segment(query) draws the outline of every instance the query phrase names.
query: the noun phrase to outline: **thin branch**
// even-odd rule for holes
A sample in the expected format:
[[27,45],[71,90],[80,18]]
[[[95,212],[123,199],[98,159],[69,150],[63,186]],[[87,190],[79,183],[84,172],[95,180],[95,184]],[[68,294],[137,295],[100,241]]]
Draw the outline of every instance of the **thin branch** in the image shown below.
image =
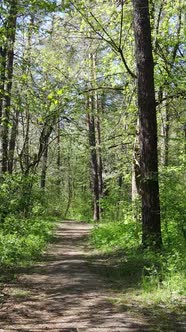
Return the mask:
[[110,149],[115,148],[123,146],[130,145],[133,143],[131,142],[124,142],[126,143],[121,142],[120,143],[109,146],[108,149]]
[[136,79],[137,77],[130,69],[127,64],[126,61],[125,57],[124,56],[122,48],[118,48],[118,51],[120,55],[124,65],[127,71],[133,79]]
[[182,92],[178,92],[178,93],[173,95],[169,95],[161,99],[161,101],[156,101],[156,106],[157,106],[161,105],[163,101],[171,100],[175,98],[179,98],[180,96],[184,98],[182,99],[186,99],[186,97],[184,91]]
[[102,30],[110,40],[108,40],[109,43],[116,51],[118,48],[115,42],[110,35],[106,30],[104,27],[95,16],[91,11],[90,14],[98,24]]
[[121,7],[121,14],[120,29],[120,33],[119,44],[119,48],[121,48],[122,39],[123,25],[124,11],[124,3],[122,0]]
[[161,17],[162,12],[163,8],[163,2],[160,6],[159,12],[158,15],[157,22],[155,30],[156,31],[155,44],[155,51],[157,47],[157,37],[159,33],[159,29]]
[[99,21],[91,11],[90,13],[91,15],[94,19],[99,25],[102,30],[106,35],[109,39],[105,38],[100,32],[96,30],[94,26],[87,17],[87,16],[83,14],[81,10],[73,3],[71,1],[71,3],[74,7],[81,15],[86,21],[95,33],[103,40],[110,45],[114,52],[117,54],[119,53],[121,57],[123,63],[129,75],[134,79],[138,78],[137,77],[130,69],[127,64],[126,60],[124,56],[123,51],[120,45],[118,46]]
[[177,35],[178,41],[174,47],[172,54],[172,64],[174,64],[176,56],[177,50],[178,52],[179,44],[180,35],[182,20],[182,11],[180,8],[179,16],[178,18],[179,22],[177,30]]
[[129,84],[126,84],[125,87],[121,87],[117,86],[119,87],[114,87],[104,86],[93,88],[87,89],[81,92],[79,92],[79,95],[81,95],[85,93],[87,93],[92,91],[103,90],[101,89],[107,90],[111,90],[124,91],[126,86]]
[[86,21],[95,33],[103,40],[112,46],[109,40],[106,39],[100,32],[96,30],[93,24],[88,20],[87,16],[83,14],[83,13],[75,4],[71,2],[71,3],[74,7],[81,15]]

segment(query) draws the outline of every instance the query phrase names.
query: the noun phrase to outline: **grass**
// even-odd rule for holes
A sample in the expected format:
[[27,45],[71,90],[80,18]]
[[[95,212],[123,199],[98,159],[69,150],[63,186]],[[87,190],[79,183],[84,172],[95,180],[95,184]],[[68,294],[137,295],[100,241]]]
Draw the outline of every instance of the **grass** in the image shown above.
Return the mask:
[[[100,224],[93,229],[90,240],[92,245],[95,249],[95,255],[93,254],[91,258],[91,264],[93,264],[95,258],[100,256],[100,265],[98,271],[111,282],[111,286],[115,290],[117,294],[116,298],[110,300],[120,307],[121,311],[132,311],[152,317],[157,328],[151,331],[182,331],[182,327],[184,318],[184,312],[186,309],[186,269],[185,246],[183,240],[178,232],[170,235],[177,240],[170,242],[167,235],[163,237],[167,239],[164,243],[164,252],[157,254],[148,250],[144,251],[140,248],[140,225],[135,223],[132,219],[116,222],[109,222]],[[170,232],[176,228],[170,222],[169,227]],[[176,328],[180,324],[179,330]],[[176,326],[173,325],[176,321]]]
[[12,216],[8,216],[5,220],[1,225],[0,230],[0,266],[4,267],[29,265],[30,264],[39,257],[52,237],[54,226],[54,222],[52,218],[37,217],[29,219],[20,218]]
[[39,259],[48,244],[53,238],[53,233],[56,223],[56,218],[39,216],[28,219],[15,217],[16,216],[8,216],[0,227],[0,305],[9,296],[22,299],[28,295],[28,291],[15,287],[17,279],[17,274],[20,268],[24,267],[28,268],[35,261]]
[[25,290],[18,287],[5,287],[3,291],[6,293],[6,296],[9,296],[22,299],[23,298],[27,297],[30,293],[30,291],[29,290]]

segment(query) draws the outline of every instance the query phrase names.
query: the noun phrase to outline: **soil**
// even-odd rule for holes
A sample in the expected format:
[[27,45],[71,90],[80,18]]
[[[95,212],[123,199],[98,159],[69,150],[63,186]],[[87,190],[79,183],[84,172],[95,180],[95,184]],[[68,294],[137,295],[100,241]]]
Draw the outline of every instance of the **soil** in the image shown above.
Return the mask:
[[43,261],[29,268],[18,269],[16,279],[12,282],[7,282],[4,286],[0,308],[0,332],[17,331],[24,331],[37,332],[41,331],[62,332],[125,332],[160,331],[182,331],[182,326],[176,327],[173,326],[171,330],[156,329],[156,323],[152,328],[151,317],[147,315],[130,310],[123,311],[110,300],[117,296],[113,289],[111,281],[99,273],[100,261],[98,255],[95,262],[89,259],[92,253],[91,248],[87,246],[87,237],[92,226],[88,224],[71,221],[64,221],[59,226],[54,241],[49,247],[47,251],[44,255]]

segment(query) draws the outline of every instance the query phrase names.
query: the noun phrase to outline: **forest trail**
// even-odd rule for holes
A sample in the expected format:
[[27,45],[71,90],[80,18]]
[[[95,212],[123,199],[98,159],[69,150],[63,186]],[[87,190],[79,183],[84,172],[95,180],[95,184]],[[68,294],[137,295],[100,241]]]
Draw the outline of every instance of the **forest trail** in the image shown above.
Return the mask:
[[7,285],[10,294],[4,302],[0,309],[0,332],[17,331],[27,331],[34,332],[36,331],[69,332],[131,332],[150,331],[145,317],[137,317],[131,312],[122,312],[108,300],[113,296],[113,291],[110,284],[98,273],[100,263],[98,257],[91,268],[88,258],[91,254],[91,250],[86,247],[86,239],[92,226],[84,223],[69,221],[64,221],[59,226],[54,241],[49,247],[45,255],[43,262],[26,269],[22,269],[19,273],[17,279],[14,283]]

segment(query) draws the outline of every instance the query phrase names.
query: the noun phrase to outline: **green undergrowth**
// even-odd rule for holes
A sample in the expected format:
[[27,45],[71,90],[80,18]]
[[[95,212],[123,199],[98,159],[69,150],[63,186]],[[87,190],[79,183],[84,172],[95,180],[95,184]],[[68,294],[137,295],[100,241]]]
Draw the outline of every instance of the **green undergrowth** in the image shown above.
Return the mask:
[[[101,255],[101,261],[99,271],[112,282],[112,287],[119,291],[119,300],[120,304],[129,300],[129,302],[136,302],[142,306],[167,305],[166,306],[180,307],[186,303],[186,263],[184,238],[177,228],[176,224],[172,222],[163,226],[163,232],[164,246],[161,253],[156,253],[149,250],[144,251],[140,246],[141,240],[141,228],[140,223],[134,222],[132,214],[130,219],[129,214],[124,221],[112,222],[104,222],[94,227],[91,234],[91,244],[96,250],[96,256]],[[91,259],[92,263],[96,257],[92,255]]]
[[28,265],[30,264],[39,257],[45,248],[47,243],[52,239],[53,230],[55,225],[54,218],[37,216],[30,218],[30,219],[12,216],[8,216],[0,226],[0,267],[4,266],[5,267],[17,266]]

